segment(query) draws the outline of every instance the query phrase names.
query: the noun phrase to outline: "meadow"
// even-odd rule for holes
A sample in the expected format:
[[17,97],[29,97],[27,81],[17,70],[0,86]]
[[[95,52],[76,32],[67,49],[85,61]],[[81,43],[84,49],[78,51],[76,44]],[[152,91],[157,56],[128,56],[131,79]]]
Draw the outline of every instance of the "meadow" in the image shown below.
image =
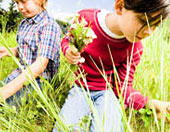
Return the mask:
[[[34,90],[29,97],[28,103],[26,104],[27,99],[22,97],[22,101],[17,107],[13,106],[8,106],[4,101],[0,108],[0,132],[50,132],[56,119],[62,127],[60,128],[66,132],[70,130],[72,126],[67,126],[62,122],[58,116],[60,109],[63,104],[68,91],[74,82],[74,75],[73,70],[69,64],[65,60],[61,52],[60,64],[60,68],[58,73],[53,80],[51,84],[44,80],[45,84],[41,90],[37,85],[35,81],[29,81],[34,88]],[[142,94],[147,96],[151,99],[152,98],[166,101],[170,101],[170,48],[170,35],[169,31],[170,27],[167,22],[161,27],[151,36],[143,40],[144,50],[141,61],[137,68],[134,79],[134,88],[139,90]],[[155,118],[155,114],[146,109],[138,111],[132,109],[128,109],[124,111],[126,131],[141,132],[170,132],[170,124],[165,123],[163,119],[159,121]],[[0,60],[0,80],[2,80],[18,66],[18,60],[14,57],[5,57]],[[16,39],[16,32],[12,32],[8,33],[4,32],[0,35],[0,46],[14,47],[17,46]],[[81,127],[87,132],[88,131],[85,127],[85,124],[89,124],[89,120],[86,116],[80,123]]]

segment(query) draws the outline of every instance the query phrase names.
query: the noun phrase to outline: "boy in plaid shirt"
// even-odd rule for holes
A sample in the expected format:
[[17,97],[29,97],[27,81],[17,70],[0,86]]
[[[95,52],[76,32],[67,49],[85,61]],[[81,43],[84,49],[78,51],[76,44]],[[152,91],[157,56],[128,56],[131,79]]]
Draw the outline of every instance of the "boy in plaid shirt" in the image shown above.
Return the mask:
[[[59,65],[59,61],[60,53],[59,54],[60,47],[60,43],[61,31],[59,26],[54,20],[50,18],[45,8],[47,0],[14,0],[16,1],[19,12],[25,16],[25,18],[20,24],[17,33],[17,37],[18,47],[14,48],[11,48],[11,50],[15,56],[19,58],[20,63],[25,71],[29,73],[31,72],[36,79],[41,88],[41,82],[39,76],[41,76],[50,81],[55,74],[57,73]],[[20,97],[24,94],[31,90],[23,86],[28,80],[28,78],[24,72],[19,68],[16,69],[3,81],[7,84],[3,87],[1,87],[1,93],[3,98],[10,104],[20,100]],[[6,56],[10,56],[10,55],[6,48],[0,46],[0,58]],[[16,97],[14,101],[13,96],[16,92]]]

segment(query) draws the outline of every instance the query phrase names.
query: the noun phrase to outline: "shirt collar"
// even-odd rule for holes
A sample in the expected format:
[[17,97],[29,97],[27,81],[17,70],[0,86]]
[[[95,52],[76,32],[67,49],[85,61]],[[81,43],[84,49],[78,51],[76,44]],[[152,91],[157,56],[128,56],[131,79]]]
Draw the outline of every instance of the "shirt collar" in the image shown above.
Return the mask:
[[46,13],[48,12],[44,10],[42,11],[37,15],[32,18],[30,18],[28,19],[27,17],[26,21],[30,23],[37,23],[41,21],[43,18],[44,20],[45,15],[46,17],[48,13]]
[[109,12],[110,11],[105,10],[101,10],[97,15],[98,20],[101,27],[107,35],[108,35],[113,38],[118,39],[122,39],[126,37],[124,36],[120,36],[110,31],[110,29],[108,29],[107,25],[106,27],[105,19],[102,18],[106,18],[106,17]]

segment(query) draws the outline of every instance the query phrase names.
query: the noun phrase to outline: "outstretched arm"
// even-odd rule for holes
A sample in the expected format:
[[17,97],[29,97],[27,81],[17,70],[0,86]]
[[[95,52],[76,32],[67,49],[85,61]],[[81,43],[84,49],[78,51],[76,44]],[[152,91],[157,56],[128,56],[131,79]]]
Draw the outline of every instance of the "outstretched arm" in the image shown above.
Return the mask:
[[[119,83],[118,81],[118,89],[119,87],[118,91],[115,85],[114,89],[115,93],[119,96],[122,89],[123,91],[123,97],[125,97],[125,105],[127,105],[133,107],[133,108],[138,110],[142,108],[143,107],[147,107],[151,109],[155,109],[158,121],[159,120],[161,119],[163,114],[166,116],[167,115],[165,114],[170,114],[170,102],[163,101],[152,99],[147,99],[147,97],[145,97],[138,91],[134,89],[133,89],[132,85],[133,81],[133,77],[135,72],[135,68],[137,65],[140,59],[140,57],[142,54],[142,49],[141,52],[137,52],[140,53],[139,56],[134,54],[136,56],[134,56],[130,67],[129,76],[127,81],[127,85],[123,85],[125,84],[125,80],[127,73],[127,64],[125,63],[123,63],[121,67],[118,68],[118,73],[120,81]],[[165,118],[166,122],[170,122],[170,120],[166,117]],[[126,87],[123,87],[124,86]]]
[[[11,56],[10,55],[8,51],[5,47],[0,46],[0,58],[7,56]],[[18,57],[18,51],[16,47],[14,48],[10,48],[10,49],[12,52],[14,56]]]
[[[115,93],[120,94],[121,90],[123,90],[123,97],[125,97],[125,104],[129,106],[133,107],[133,108],[138,110],[143,107],[148,107],[151,109],[155,109],[157,117],[160,120],[162,116],[162,114],[166,114],[165,115],[169,113],[170,115],[170,102],[163,101],[152,99],[148,99],[148,98],[143,96],[140,92],[132,88],[133,79],[136,67],[140,60],[140,56],[142,55],[142,46],[141,48],[136,50],[134,48],[134,51],[138,51],[136,53],[134,52],[132,61],[131,62],[130,69],[128,75],[128,80],[126,81],[127,85],[124,85],[126,79],[128,66],[127,66],[126,62],[122,63],[122,64],[118,69],[118,73],[120,81],[119,83],[118,81],[118,86],[119,90],[118,91],[115,85],[114,89]],[[167,122],[170,122],[167,117],[165,118]],[[126,87],[123,87],[124,86]]]
[[115,81],[113,90],[117,95],[119,98],[122,92],[122,95],[126,105],[133,107],[133,108],[138,110],[144,107],[147,102],[148,99],[141,94],[140,91],[134,89],[133,87],[134,75],[136,68],[137,65],[139,64],[141,56],[143,52],[143,47],[141,43],[139,42],[137,43],[135,43],[134,46],[133,52],[131,51],[127,53],[129,57],[125,58],[125,60],[119,65],[121,66],[116,67],[118,75],[118,79],[114,78]]
[[[18,77],[13,80],[3,87],[1,89],[2,94],[1,92],[1,94],[4,99],[6,99],[13,95],[14,94],[18,91],[23,87],[24,83],[28,81],[28,79],[25,73],[23,71]],[[38,57],[34,63],[29,66],[26,70],[26,72],[30,73],[30,69],[32,74],[36,79],[44,70],[45,70],[48,64],[49,60],[48,58],[40,57]]]

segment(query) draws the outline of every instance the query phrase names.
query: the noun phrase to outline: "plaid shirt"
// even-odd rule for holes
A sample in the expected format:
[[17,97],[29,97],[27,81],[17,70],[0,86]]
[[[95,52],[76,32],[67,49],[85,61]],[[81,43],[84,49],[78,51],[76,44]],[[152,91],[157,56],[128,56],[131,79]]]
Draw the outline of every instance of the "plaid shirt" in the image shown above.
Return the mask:
[[[26,69],[26,66],[32,65],[38,56],[41,56],[49,59],[49,62],[45,71],[40,75],[45,78],[51,80],[53,76],[57,73],[59,67],[60,49],[60,42],[61,32],[60,28],[56,22],[52,19],[51,19],[46,11],[42,11],[41,13],[30,19],[24,19],[20,24],[18,29],[17,36],[18,47],[17,47],[19,54],[20,62],[24,69]],[[11,80],[12,80],[21,73],[21,69],[16,69],[12,74],[7,77]]]

